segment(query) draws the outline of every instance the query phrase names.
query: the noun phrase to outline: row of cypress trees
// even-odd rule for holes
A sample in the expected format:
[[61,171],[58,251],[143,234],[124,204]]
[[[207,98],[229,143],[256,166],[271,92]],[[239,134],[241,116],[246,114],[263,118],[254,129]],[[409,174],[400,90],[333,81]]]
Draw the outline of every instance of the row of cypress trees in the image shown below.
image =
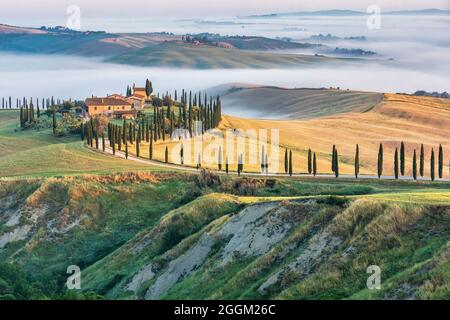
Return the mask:
[[[397,147],[394,154],[394,177],[398,180],[400,175],[404,177],[406,169],[406,154],[404,141],[400,144],[400,153]],[[419,173],[422,178],[424,176],[425,158],[424,146],[422,144],[420,149],[419,160],[417,158],[417,153],[415,148],[413,152],[412,169],[412,176],[414,180],[417,180]],[[308,173],[317,176],[317,160],[316,153],[309,149],[307,159]],[[338,151],[335,145],[333,145],[332,152],[331,169],[335,176],[339,178],[339,158]],[[292,166],[292,151],[285,148],[284,165],[285,174],[292,176],[293,167]],[[439,145],[438,151],[437,164],[438,178],[443,179],[444,154],[442,145]],[[377,160],[377,174],[380,179],[383,173],[384,157],[383,144],[380,143]],[[360,173],[360,155],[359,146],[357,143],[355,152],[354,169],[355,178],[358,178]],[[430,177],[433,182],[436,177],[436,162],[434,149],[432,149],[430,159]]]
[[36,117],[39,118],[40,116],[40,109],[41,108],[37,107],[37,115],[35,115],[35,110],[33,104],[29,105],[31,106],[26,105],[25,107],[21,107],[20,110],[20,128],[24,128],[29,124],[33,123],[35,121]]
[[[307,162],[307,168],[308,174],[313,174],[315,177],[317,174],[317,157],[315,152],[314,152],[310,149],[308,149]],[[291,177],[293,174],[293,160],[292,151],[287,149],[285,149],[284,162],[284,166],[285,174],[289,174]],[[333,155],[335,155],[335,148],[333,148]],[[334,159],[333,161],[333,172],[334,170]],[[266,164],[267,162],[267,154],[266,156]]]
[[[405,176],[406,164],[405,158],[406,158],[405,144],[401,141],[400,150],[399,152],[398,147],[395,148],[394,159],[394,175],[395,179],[399,179],[399,176]],[[425,158],[424,146],[422,143],[421,146],[419,156],[419,161],[417,158],[417,153],[416,149],[413,150],[412,169],[412,176],[414,180],[417,180],[418,174],[422,177],[424,176]],[[444,156],[443,148],[441,143],[438,148],[438,159],[437,163],[438,171],[438,176],[441,180],[443,178]],[[433,182],[436,177],[436,164],[435,153],[434,148],[431,149],[430,164],[430,177]],[[379,178],[381,178],[383,171],[383,146],[381,143],[379,147],[378,158],[378,168],[377,173]]]
[[18,109],[33,105],[38,109],[44,110],[48,110],[48,109],[56,104],[60,104],[64,101],[60,99],[54,99],[54,97],[46,98],[31,98],[27,99],[26,97],[20,98],[22,99],[16,98],[15,101],[15,106],[13,106],[12,96],[6,98],[2,96],[1,105],[1,109]]
[[[136,155],[140,158],[140,144],[144,139],[149,145],[149,159],[153,160],[153,141],[157,141],[158,134],[160,134],[158,127],[154,127],[152,123],[144,122],[136,124],[132,122],[127,123],[125,119],[122,126],[109,123],[107,132],[110,145],[114,155],[116,146],[120,151],[124,145],[126,158],[128,158],[128,143],[132,144],[136,144]],[[406,168],[406,151],[404,142],[400,143],[400,151],[396,147],[394,155],[394,175],[397,180],[401,174],[404,177]],[[419,176],[424,177],[425,157],[424,147],[422,143],[418,160],[416,149],[413,153],[412,173],[414,180]],[[82,134],[82,139],[86,136],[89,145],[93,146],[94,140],[98,149],[98,136],[93,129],[92,119],[83,125]],[[316,153],[309,148],[307,158],[307,166],[309,174],[317,175],[317,158]],[[292,150],[285,149],[284,165],[285,173],[293,176],[293,161]],[[339,156],[337,148],[333,144],[331,166],[332,171],[336,177],[339,177]],[[383,175],[384,159],[384,151],[382,142],[379,146],[377,162],[377,174],[380,179]],[[443,175],[444,157],[443,147],[439,144],[437,162],[437,167],[438,177],[442,179]],[[354,169],[354,175],[358,179],[360,171],[360,153],[359,146],[357,143],[355,152]],[[432,149],[430,160],[430,178],[434,181],[436,177],[436,162],[434,149]],[[268,172],[268,156],[263,147],[261,157],[261,172]],[[244,162],[242,153],[238,157],[238,175],[243,171]],[[222,171],[222,152],[219,148],[218,171]],[[166,146],[165,153],[165,162],[169,163],[168,154],[168,149]],[[226,157],[225,169],[228,174],[229,164],[228,157]],[[183,164],[183,154],[184,150],[181,146],[180,155],[181,164]],[[201,167],[200,154],[197,163],[197,168]],[[100,137],[104,140],[104,135]]]

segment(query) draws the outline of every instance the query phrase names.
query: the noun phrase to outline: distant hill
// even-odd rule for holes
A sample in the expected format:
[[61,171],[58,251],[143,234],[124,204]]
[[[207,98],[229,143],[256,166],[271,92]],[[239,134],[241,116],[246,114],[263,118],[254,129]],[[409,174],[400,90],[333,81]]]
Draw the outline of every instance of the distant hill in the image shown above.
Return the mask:
[[330,57],[294,54],[280,54],[267,52],[266,51],[306,48],[320,48],[325,50],[327,46],[305,43],[297,43],[281,39],[273,39],[262,37],[234,36],[223,36],[205,33],[201,34],[184,36],[167,33],[135,33],[113,34],[100,31],[76,31],[61,27],[24,28],[4,25],[0,25],[0,51],[42,54],[68,54],[73,55],[104,58],[107,62],[131,65],[208,69],[219,68],[229,69],[234,68],[268,68],[305,67],[312,64],[337,61],[344,62]]
[[235,49],[227,49],[215,47],[173,43],[161,43],[163,44],[151,46],[135,51],[129,52],[107,59],[106,62],[144,66],[176,67],[181,68],[212,69],[219,68],[227,69],[240,68],[270,68],[305,67],[314,65],[320,63],[328,63],[337,62],[341,63],[355,61],[351,59],[339,59],[320,56],[312,56],[296,54],[281,54],[265,52],[251,51],[247,51]]
[[422,10],[409,10],[393,11],[385,13],[385,14],[392,15],[450,15],[450,10],[434,9],[424,9]]
[[258,50],[262,51],[277,50],[300,49],[311,48],[316,48],[322,46],[317,44],[293,42],[287,39],[274,39],[256,36],[223,36],[216,34],[203,33],[196,35],[188,35],[190,43],[195,43],[228,48],[234,48],[244,50]]
[[[247,16],[247,18],[265,18],[269,17],[290,16],[360,16],[367,15],[367,13],[362,11],[346,10],[337,10],[328,10],[310,11],[290,12],[278,13],[274,13],[259,15],[255,15]],[[383,14],[388,15],[450,15],[450,10],[434,9],[423,9],[421,10],[407,10],[391,11],[383,12]]]
[[347,16],[352,15],[354,16],[365,15],[366,13],[358,11],[350,10],[341,10],[337,9],[335,10],[330,10],[310,11],[290,12],[278,13],[274,13],[258,15],[252,15],[247,17],[252,18],[262,18],[282,16],[293,16],[291,15],[300,16]]
[[[333,89],[288,89],[276,87],[259,87],[244,85],[245,86],[232,85],[225,91],[226,87],[222,87],[222,92],[221,96],[223,107],[225,112],[234,111],[240,111],[244,113],[251,113],[260,115],[264,118],[273,118],[308,119],[338,114],[348,112],[365,112],[370,110],[382,100],[384,94],[378,93],[341,90]],[[215,89],[216,93],[221,91]]]

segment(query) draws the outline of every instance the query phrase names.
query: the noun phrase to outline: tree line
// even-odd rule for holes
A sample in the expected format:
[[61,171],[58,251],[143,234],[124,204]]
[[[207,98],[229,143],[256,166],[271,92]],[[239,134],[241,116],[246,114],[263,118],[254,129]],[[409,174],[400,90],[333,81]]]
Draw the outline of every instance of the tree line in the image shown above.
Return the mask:
[[[434,147],[431,150],[430,159],[425,159],[425,153],[424,146],[422,143],[419,152],[414,148],[411,166],[412,170],[412,177],[415,181],[419,177],[424,177],[426,161],[429,162],[430,178],[433,182],[438,176],[439,180],[443,178],[444,160],[444,152],[441,143],[437,149],[437,160]],[[397,180],[402,176],[406,176],[406,151],[405,142],[400,142],[400,150],[397,146],[394,153],[393,166],[394,176]],[[317,175],[317,158],[316,153],[309,148],[307,158],[307,170],[308,174]],[[335,144],[333,145],[331,155],[331,170],[337,179],[340,175],[339,168],[340,163],[338,151]],[[381,142],[378,149],[377,162],[377,175],[380,180],[383,175],[385,161],[383,144]],[[284,168],[285,174],[293,175],[293,165],[292,150],[285,149],[284,162]],[[354,168],[354,175],[357,180],[360,173],[360,154],[359,145],[357,144],[355,149]]]
[[61,99],[55,99],[53,96],[49,98],[29,98],[29,99],[25,97],[21,98],[16,98],[14,102],[11,96],[7,97],[2,97],[1,108],[4,109],[17,109],[24,108],[34,106],[34,108],[42,110],[46,110],[50,108],[55,105],[60,105],[65,101]]

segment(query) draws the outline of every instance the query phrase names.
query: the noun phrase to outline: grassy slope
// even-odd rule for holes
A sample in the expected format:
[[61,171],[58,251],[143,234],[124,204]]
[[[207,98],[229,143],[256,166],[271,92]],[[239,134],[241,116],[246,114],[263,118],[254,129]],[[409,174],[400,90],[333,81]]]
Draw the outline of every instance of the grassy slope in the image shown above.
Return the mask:
[[[145,293],[145,286],[135,293],[124,290],[136,272],[150,263],[156,263],[162,272],[169,262],[192,247],[205,232],[217,232],[240,207],[260,201],[276,201],[281,196],[308,196],[308,201],[300,206],[309,213],[305,221],[300,221],[290,237],[285,238],[286,242],[306,234],[310,236],[318,231],[312,226],[324,223],[330,217],[342,212],[342,200],[330,199],[325,195],[333,194],[343,196],[348,195],[382,203],[404,202],[417,208],[428,201],[437,209],[449,204],[448,185],[436,184],[384,181],[337,181],[333,179],[278,179],[274,187],[264,187],[257,189],[254,197],[237,197],[229,194],[244,195],[246,190],[236,189],[233,178],[224,178],[221,185],[201,189],[193,177],[184,175],[150,174],[142,173],[99,176],[87,175],[76,177],[7,181],[0,182],[0,210],[5,213],[0,219],[0,237],[22,225],[32,224],[32,229],[24,240],[10,243],[0,251],[1,260],[16,263],[32,281],[40,281],[46,285],[38,285],[46,295],[61,294],[67,264],[76,264],[83,268],[83,288],[111,298],[131,298],[142,297]],[[265,262],[268,256],[244,258],[225,268],[216,269],[214,255],[211,260],[190,277],[170,290],[167,297],[179,298],[188,296],[192,298],[225,297],[259,297],[253,287],[269,274],[269,270],[260,267],[257,261]],[[434,244],[423,257],[428,259],[437,252],[444,240],[438,231]],[[21,215],[18,226],[6,226],[6,221],[18,211]],[[242,279],[246,274],[252,275],[261,269],[264,273],[260,280]],[[322,201],[318,208],[309,204],[314,197]],[[358,294],[358,289],[350,286],[347,294]],[[287,257],[281,264],[274,264],[272,269],[290,261]],[[360,212],[370,213],[371,208],[363,207]],[[214,249],[217,254],[222,246],[218,244]],[[412,266],[406,259],[403,266]],[[434,225],[424,231],[436,230]],[[245,287],[240,284],[250,281]],[[417,245],[416,239],[411,244]]]
[[85,148],[83,143],[76,137],[57,138],[53,137],[50,130],[34,131],[36,130],[19,131],[15,132],[18,122],[19,112],[15,110],[0,110],[0,147],[2,151],[0,155],[0,177],[25,176],[47,176],[92,173],[101,173],[122,172],[132,170],[152,170],[152,167],[111,157]]
[[[82,56],[111,56],[120,54],[132,50],[111,40],[115,39],[116,35],[100,34],[81,35],[73,36],[75,35],[36,34],[14,35],[6,35],[0,34],[0,50],[19,52],[45,54],[70,54]],[[110,41],[103,41],[108,38]]]
[[275,118],[308,119],[348,112],[366,112],[382,101],[383,95],[378,93],[337,90],[321,89],[287,89],[272,87],[257,87],[255,88],[233,89],[228,93],[224,94],[222,98],[223,108],[227,111],[227,107],[236,110],[253,110],[259,114],[264,115],[264,118]]
[[[437,158],[438,146],[442,144],[444,151],[444,178],[449,178],[448,164],[450,152],[450,100],[434,98],[386,94],[380,103],[373,105],[380,98],[380,94],[359,93],[331,90],[276,90],[275,100],[282,101],[286,92],[289,101],[297,104],[296,114],[309,117],[314,114],[322,116],[311,119],[270,120],[248,119],[225,115],[222,118],[221,129],[237,129],[241,132],[249,130],[267,130],[269,141],[271,130],[279,130],[280,147],[278,162],[279,172],[284,172],[284,156],[285,148],[291,149],[293,153],[294,173],[307,173],[307,155],[309,147],[317,154],[318,172],[331,174],[331,151],[334,143],[338,149],[340,158],[340,174],[353,174],[355,146],[359,143],[361,174],[377,175],[377,156],[379,144],[383,142],[384,152],[384,162],[383,175],[393,176],[393,162],[395,147],[400,148],[400,142],[404,141],[406,148],[406,176],[412,176],[412,156],[415,148],[419,157],[420,144],[423,143],[425,148],[425,177],[429,177],[431,148],[433,147]],[[179,141],[159,141],[154,146],[154,158],[164,162],[165,146],[169,147],[169,162],[177,162],[179,153],[175,150]],[[249,150],[258,146],[254,139],[236,140],[234,151],[235,164],[238,150]],[[250,172],[260,172],[259,160],[251,165],[247,156],[244,170]],[[215,141],[214,134],[202,141],[204,149]],[[195,167],[198,156],[191,145],[191,166]],[[148,144],[141,144],[141,157],[148,157]],[[282,102],[280,109],[289,113],[289,102]],[[222,146],[224,160],[227,154],[232,158],[233,152],[227,152],[227,145]],[[334,108],[326,108],[329,101],[335,101]],[[185,142],[185,155],[187,156],[189,142]],[[257,94],[252,94],[256,101],[261,101]],[[204,162],[203,166],[216,169],[216,165],[208,166]],[[230,170],[236,171],[236,165],[232,164]],[[130,145],[130,153],[135,154],[134,148]],[[217,155],[212,152],[212,158],[217,159]],[[171,157],[174,149],[175,159]],[[270,144],[267,151],[271,154]],[[217,146],[211,150],[218,150]],[[187,157],[185,163],[189,162]]]
[[[441,223],[450,217],[447,207],[432,206],[426,207],[376,200],[361,200],[348,204],[325,200],[321,203],[301,202],[286,202],[282,205],[289,211],[286,222],[294,219],[295,227],[266,254],[250,256],[236,254],[233,261],[225,265],[220,264],[222,251],[228,240],[223,239],[216,243],[205,261],[196,267],[193,273],[180,278],[162,298],[167,299],[252,299],[266,298],[299,299],[386,298],[449,298],[448,262],[442,256],[448,241],[448,224]],[[105,278],[107,291],[101,290],[111,298],[143,298],[148,287],[155,283],[155,279],[150,279],[141,284],[135,293],[124,289],[137,272],[152,264],[157,277],[162,275],[170,263],[194,246],[205,232],[213,235],[227,224],[230,218],[215,215],[218,219],[197,233],[187,233],[185,239],[166,251],[157,250],[161,245],[159,228],[146,230],[121,248],[95,265],[85,270],[85,277],[90,282],[86,291],[105,287]],[[339,246],[329,252],[325,251],[314,263],[314,267],[305,274],[303,270],[284,273],[277,283],[265,294],[257,290],[270,276],[283,269],[306,249],[313,236],[325,230],[329,230],[342,241]],[[372,264],[380,265],[383,271],[383,290],[377,293],[365,291],[366,267]],[[176,218],[177,223],[190,226],[183,209],[184,218]],[[144,238],[155,239],[156,243],[145,243]],[[433,287],[426,281],[433,281]],[[430,265],[425,269],[419,266]],[[199,204],[194,202],[188,206]]]
[[[183,176],[167,175],[161,176],[141,173],[104,176],[93,176],[54,178],[42,180],[22,180],[0,183],[0,195],[3,200],[0,204],[0,209],[4,214],[0,219],[0,233],[4,235],[24,225],[32,225],[31,230],[23,240],[11,243],[0,250],[1,261],[15,262],[35,280],[49,281],[48,290],[61,288],[61,280],[69,263],[78,265],[83,268],[93,263],[124,243],[143,229],[153,225],[169,211],[195,198],[196,187],[192,180]],[[10,226],[5,223],[14,214],[19,214],[19,224]],[[34,270],[41,270],[37,274]]]
[[[293,149],[294,172],[306,173],[307,151],[310,147],[317,155],[319,173],[330,173],[330,155],[333,143],[338,147],[340,158],[340,173],[353,174],[353,166],[355,146],[358,142],[360,147],[361,167],[361,174],[375,174],[378,148],[380,141],[384,147],[384,175],[393,175],[393,156],[395,147],[399,147],[400,141],[404,141],[406,145],[406,174],[411,175],[413,149],[419,150],[421,142],[425,144],[425,175],[429,174],[429,160],[432,147],[437,152],[438,145],[442,144],[444,148],[444,165],[449,162],[450,146],[448,138],[450,134],[450,103],[448,99],[428,98],[386,94],[384,100],[366,112],[356,112],[369,108],[369,100],[378,99],[377,93],[373,95],[356,94],[357,98],[352,98],[353,93],[336,93],[339,108],[354,108],[354,112],[347,112],[306,120],[268,120],[246,119],[223,115],[222,128],[237,128],[241,130],[278,129],[280,133],[280,150],[278,162],[280,172],[284,172],[284,148]],[[39,131],[14,131],[17,125],[17,111],[0,111],[0,144],[2,151],[0,158],[0,176],[76,174],[94,172],[120,172],[132,170],[156,170],[150,165],[117,159],[86,149],[77,138],[53,138],[49,130]],[[169,162],[176,162],[176,158],[172,159],[171,153],[178,141],[165,142],[159,141],[154,146],[154,158],[163,162],[165,147],[169,145]],[[236,144],[234,154],[236,158],[238,148],[255,146],[255,141],[247,139]],[[313,90],[312,94],[319,92],[319,101],[328,101],[336,92],[324,93]],[[244,171],[260,172],[259,160],[256,164],[245,164]],[[315,113],[320,109],[313,106],[311,99],[305,97],[306,108]],[[141,143],[141,157],[148,158],[148,144]],[[199,155],[194,155],[192,150],[192,165],[194,166]],[[203,139],[204,146],[209,146],[209,139]],[[449,172],[445,166],[444,177],[448,177]],[[130,153],[135,154],[134,147],[130,145]],[[364,101],[366,106],[362,109],[359,103]],[[225,145],[222,149],[225,157],[227,150]],[[231,165],[229,170],[235,170],[237,166]],[[328,109],[329,114],[337,111]],[[287,91],[293,95],[295,91]]]
[[[316,152],[318,157],[318,172],[330,172],[330,156],[333,144],[336,144],[340,157],[340,172],[352,174],[353,168],[355,145],[360,144],[361,173],[376,173],[378,147],[380,142],[384,144],[384,175],[393,175],[393,162],[395,147],[400,147],[400,142],[404,141],[406,145],[407,159],[406,171],[407,175],[412,175],[412,158],[413,148],[419,152],[421,142],[425,147],[425,174],[429,174],[429,161],[432,147],[437,152],[439,143],[443,145],[445,157],[444,164],[448,164],[450,152],[450,99],[445,99],[414,97],[390,94],[386,94],[385,99],[369,112],[362,113],[356,112],[344,113],[307,120],[266,120],[244,119],[225,115],[222,125],[226,128],[238,128],[242,130],[253,129],[280,129],[280,146],[292,149],[294,154],[294,171],[306,172],[306,160],[308,147]],[[280,168],[283,168],[284,152],[280,158]],[[444,173],[447,178],[449,173],[444,167]]]
[[262,52],[256,52],[242,51],[234,49],[226,49],[214,47],[200,46],[196,46],[185,44],[164,43],[159,45],[151,46],[135,51],[116,56],[107,60],[109,62],[142,66],[174,67],[183,68],[212,69],[245,68],[258,68],[305,67],[321,63],[327,63],[349,61],[352,59],[342,60],[331,58],[289,54],[278,54]]

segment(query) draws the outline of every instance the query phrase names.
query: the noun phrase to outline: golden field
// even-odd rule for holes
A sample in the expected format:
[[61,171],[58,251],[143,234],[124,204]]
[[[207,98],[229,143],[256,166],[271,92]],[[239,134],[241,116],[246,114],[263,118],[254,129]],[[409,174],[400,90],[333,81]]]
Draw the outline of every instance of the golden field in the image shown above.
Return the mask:
[[[248,130],[267,129],[269,142],[271,130],[279,130],[280,147],[278,162],[279,172],[284,172],[284,151],[286,147],[293,152],[294,173],[305,173],[307,169],[307,154],[309,147],[317,154],[318,173],[331,173],[331,152],[333,144],[337,146],[340,162],[340,173],[353,174],[354,157],[356,143],[360,148],[360,174],[376,174],[378,146],[383,142],[384,152],[384,175],[393,175],[393,162],[395,147],[400,148],[400,142],[404,141],[406,148],[406,175],[412,175],[412,151],[416,148],[418,159],[421,142],[425,148],[425,175],[429,174],[429,161],[432,147],[435,151],[437,175],[437,155],[439,143],[444,147],[444,177],[449,177],[448,168],[450,149],[450,100],[446,99],[390,94],[385,94],[382,101],[366,112],[347,112],[334,115],[302,120],[291,119],[287,120],[269,120],[247,119],[223,115],[220,130],[237,129],[237,135]],[[256,172],[260,170],[260,160],[261,148],[257,150],[258,157],[257,164],[248,164],[249,147],[255,149],[258,144],[257,140],[248,138],[234,142],[234,156],[240,153],[247,154],[243,171]],[[180,141],[161,141],[154,144],[154,159],[164,161],[165,146],[169,147],[169,162],[178,162],[171,154]],[[202,142],[204,150],[217,139],[204,137]],[[143,143],[140,148],[141,157],[148,157],[148,144]],[[223,160],[228,153],[231,158],[231,148],[223,142]],[[197,162],[198,157],[192,150],[193,167]],[[214,160],[218,157],[212,152],[207,152]],[[203,166],[216,168],[218,166],[203,164]],[[236,170],[236,165],[230,165],[230,170]],[[187,150],[186,144],[190,143],[186,140],[183,144]],[[208,149],[218,150],[217,146]],[[130,147],[130,153],[135,153]],[[269,157],[271,151],[269,146]],[[245,153],[243,148],[245,143]]]

